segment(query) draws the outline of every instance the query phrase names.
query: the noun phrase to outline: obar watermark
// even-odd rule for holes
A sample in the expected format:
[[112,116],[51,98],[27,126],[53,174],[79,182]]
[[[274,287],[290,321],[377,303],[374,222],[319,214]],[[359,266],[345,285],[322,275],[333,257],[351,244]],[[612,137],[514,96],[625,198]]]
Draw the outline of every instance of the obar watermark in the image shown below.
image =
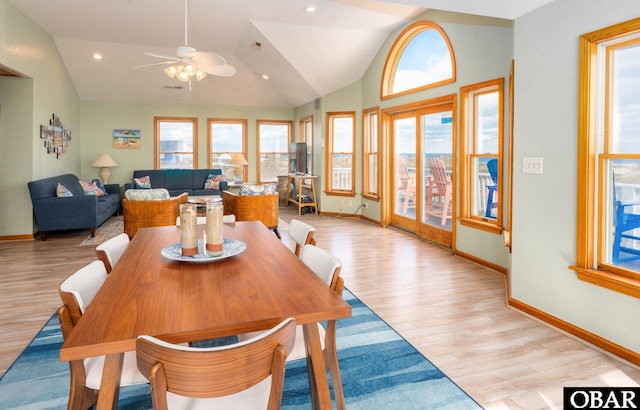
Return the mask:
[[640,387],[564,387],[564,410],[589,409],[640,409]]

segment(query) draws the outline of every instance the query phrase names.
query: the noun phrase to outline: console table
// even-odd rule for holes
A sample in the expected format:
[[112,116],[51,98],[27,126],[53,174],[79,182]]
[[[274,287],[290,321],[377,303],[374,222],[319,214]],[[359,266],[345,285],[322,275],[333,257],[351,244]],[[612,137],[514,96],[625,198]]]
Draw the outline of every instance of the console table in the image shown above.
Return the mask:
[[[301,212],[301,208],[306,206],[310,206],[314,207],[315,212],[316,216],[318,214],[318,210],[315,187],[315,180],[318,176],[307,174],[303,174],[289,173],[288,178],[287,189],[285,206],[287,206],[290,202],[298,206],[298,215],[300,216]],[[311,191],[312,195],[312,202],[304,203],[302,201],[302,182],[307,179],[310,180]],[[297,186],[298,194],[295,198],[290,197],[291,183],[294,182]]]

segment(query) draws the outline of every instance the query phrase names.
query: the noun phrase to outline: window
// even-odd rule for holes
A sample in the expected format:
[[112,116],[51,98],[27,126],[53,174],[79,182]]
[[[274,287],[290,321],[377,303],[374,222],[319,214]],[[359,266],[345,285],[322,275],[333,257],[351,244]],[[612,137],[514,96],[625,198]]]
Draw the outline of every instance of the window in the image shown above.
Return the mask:
[[502,182],[503,112],[503,88],[504,80],[501,78],[461,88],[462,104],[461,133],[461,151],[462,164],[461,197],[462,224],[470,225],[496,233],[500,233],[502,229]]
[[154,129],[155,137],[155,169],[197,169],[197,118],[181,118],[155,117],[154,120],[155,125]]
[[257,123],[257,146],[259,162],[258,167],[258,183],[277,182],[279,175],[287,175],[289,167],[288,156],[289,146],[292,141],[292,121],[271,121],[259,120]]
[[379,112],[378,108],[371,108],[363,111],[363,168],[363,197],[370,199],[379,200],[379,184],[378,186],[379,176],[379,148],[380,144],[379,137]]
[[[306,142],[307,146],[307,169],[310,174],[314,174],[313,161],[313,116],[308,116],[300,119],[300,142]],[[305,186],[310,186],[311,180],[307,179],[302,181]]]
[[578,154],[578,215],[576,265],[572,267],[583,280],[640,298],[640,205],[640,141],[637,133],[640,114],[640,96],[634,88],[640,79],[640,19],[636,19],[584,35],[580,38]]
[[326,166],[327,194],[336,194],[355,195],[355,160],[354,156],[355,150],[355,112],[335,112],[331,113],[327,113],[327,138],[328,145]]
[[[209,134],[208,141],[208,149],[209,155],[208,162],[209,168],[215,168],[219,167],[223,170],[224,179],[228,181],[236,181],[232,166],[227,165],[233,154],[240,153],[248,160],[247,149],[247,120],[239,119],[208,119],[208,130]],[[247,166],[243,167],[243,181],[247,181]]]
[[423,21],[412,24],[408,27],[398,36],[389,53],[384,69],[382,78],[381,99],[388,98],[454,82],[456,76],[453,50],[447,37],[443,30],[432,22]]

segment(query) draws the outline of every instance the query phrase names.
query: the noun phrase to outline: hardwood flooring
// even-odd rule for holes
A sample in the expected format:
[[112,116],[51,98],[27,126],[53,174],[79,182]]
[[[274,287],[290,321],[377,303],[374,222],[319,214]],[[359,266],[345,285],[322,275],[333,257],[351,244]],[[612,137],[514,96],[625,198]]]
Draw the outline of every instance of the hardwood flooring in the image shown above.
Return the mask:
[[[577,386],[640,386],[640,369],[608,355],[551,327],[530,318],[507,306],[504,276],[453,255],[445,250],[393,229],[385,229],[360,219],[310,215],[304,215],[299,218],[316,228],[317,245],[335,254],[343,261],[342,275],[348,288],[486,409],[562,409],[562,387]],[[94,248],[77,246],[89,233],[84,231],[55,233],[47,240],[0,242],[0,375],[4,373],[60,305],[57,287],[63,279],[95,258]],[[299,216],[291,207],[280,211],[281,217],[286,222]],[[293,242],[283,230],[282,241],[293,250]]]

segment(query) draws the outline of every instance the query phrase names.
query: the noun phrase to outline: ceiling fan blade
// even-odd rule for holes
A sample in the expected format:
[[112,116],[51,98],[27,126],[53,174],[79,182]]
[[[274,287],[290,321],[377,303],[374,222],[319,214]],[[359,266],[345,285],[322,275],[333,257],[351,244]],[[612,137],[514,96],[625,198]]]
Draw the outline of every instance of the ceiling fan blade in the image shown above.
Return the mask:
[[236,71],[235,67],[225,63],[226,64],[204,67],[206,66],[201,66],[202,70],[207,73],[213,75],[225,77],[231,77],[235,75]]
[[198,62],[201,69],[205,72],[212,75],[227,77],[230,77],[236,74],[236,70],[234,66],[229,65],[223,57],[216,53],[210,52],[196,52],[192,55]]
[[171,64],[175,63],[176,60],[171,60],[173,61],[168,61],[153,63],[141,65],[133,66],[133,68],[140,68],[152,66],[162,65]]
[[169,56],[157,54],[146,52],[144,52],[144,54],[149,56],[157,58],[161,58],[170,60],[175,61],[180,61],[180,59],[174,56]]

